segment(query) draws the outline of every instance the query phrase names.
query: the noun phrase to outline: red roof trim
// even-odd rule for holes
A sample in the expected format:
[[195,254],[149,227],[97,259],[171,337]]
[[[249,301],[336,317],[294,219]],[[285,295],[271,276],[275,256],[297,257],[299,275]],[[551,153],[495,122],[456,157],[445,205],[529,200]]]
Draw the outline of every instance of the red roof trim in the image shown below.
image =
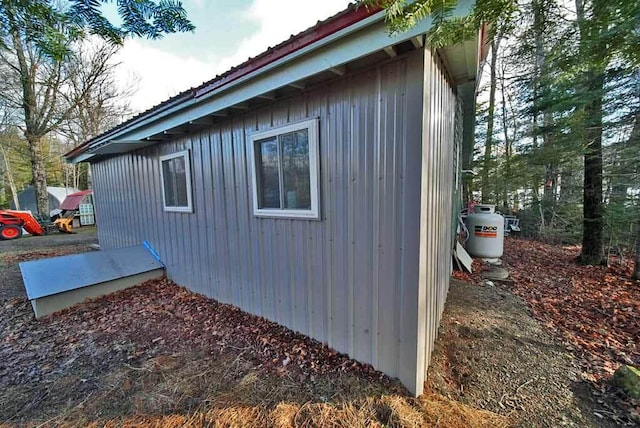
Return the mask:
[[68,158],[84,153],[90,144],[98,139],[159,113],[164,107],[184,102],[194,98],[197,98],[226,85],[267,65],[295,52],[307,46],[379,12],[381,8],[358,7],[350,4],[346,9],[289,39],[249,60],[196,88],[189,89],[143,112],[102,134],[87,141],[63,155]]
[[83,196],[89,194],[90,194],[93,192],[90,188],[89,190],[85,190],[77,192],[67,195],[68,196]]
[[267,51],[249,61],[243,66],[201,88],[196,90],[195,97],[197,98],[240,78],[284,57],[345,28],[370,16],[378,12],[381,9],[370,9],[361,7],[353,11],[348,9],[323,25],[318,26],[310,31],[294,37],[278,46]]

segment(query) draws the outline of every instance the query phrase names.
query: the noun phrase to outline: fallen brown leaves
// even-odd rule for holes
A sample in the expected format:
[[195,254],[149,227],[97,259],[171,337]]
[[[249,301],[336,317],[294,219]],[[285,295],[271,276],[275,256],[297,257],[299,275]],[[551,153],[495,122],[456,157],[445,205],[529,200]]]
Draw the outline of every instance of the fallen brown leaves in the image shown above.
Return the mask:
[[514,283],[513,292],[525,299],[535,317],[557,332],[581,358],[587,379],[593,382],[596,387],[602,388],[602,381],[610,377],[620,364],[640,365],[640,283],[631,279],[632,265],[628,263],[623,265],[615,264],[609,267],[579,265],[576,260],[581,248],[573,246],[555,246],[533,241],[507,238],[505,242],[505,260]]
[[[207,349],[213,352],[221,352],[229,348],[248,352],[260,365],[281,376],[286,374],[300,381],[314,380],[315,376],[331,372],[356,373],[372,381],[381,381],[391,386],[392,381],[369,365],[361,364],[319,342],[297,333],[266,319],[249,314],[231,305],[223,304],[178,286],[166,278],[161,280],[153,280],[134,288],[105,297],[103,301],[66,311],[51,319],[55,323],[80,323],[83,331],[99,330],[104,333],[115,334],[138,343],[134,354],[161,354],[177,350]],[[136,324],[136,329],[125,328]]]
[[592,365],[594,379],[612,374],[619,364],[640,365],[640,283],[631,279],[631,266],[581,266],[575,260],[581,250],[577,247],[566,247],[554,246],[532,241],[506,239],[506,251],[511,277],[515,280],[514,291],[529,303],[535,316],[560,331],[564,336]]
[[[229,349],[241,350],[250,354],[259,365],[281,376],[286,375],[300,381],[314,381],[316,376],[328,373],[355,373],[372,381],[378,381],[390,386],[398,384],[371,367],[357,362],[314,340],[265,319],[244,312],[233,306],[220,303],[192,292],[164,278],[146,283],[58,313],[37,323],[25,317],[12,318],[12,325],[3,324],[5,348],[0,352],[0,382],[22,380],[37,381],[49,372],[59,370],[56,366],[75,355],[77,348],[96,347],[123,354],[133,363],[139,360],[174,352],[201,349],[219,353]],[[12,365],[27,360],[35,361],[51,353],[56,355],[55,361],[34,368],[28,372],[12,370]],[[19,300],[7,304],[7,310],[18,307]],[[121,343],[110,344],[115,336]]]
[[452,277],[458,280],[468,282],[476,282],[482,280],[482,272],[486,270],[486,264],[477,258],[472,260],[472,271],[473,272],[469,273],[465,271],[456,270],[452,273]]
[[191,292],[163,278],[71,308],[39,321],[34,320],[28,302],[20,299],[5,302],[0,309],[0,403],[0,422],[48,426],[275,426],[394,426],[483,427],[506,426],[506,417],[475,409],[434,394],[415,399],[408,396],[402,386],[371,367],[354,361],[322,344],[269,321]]

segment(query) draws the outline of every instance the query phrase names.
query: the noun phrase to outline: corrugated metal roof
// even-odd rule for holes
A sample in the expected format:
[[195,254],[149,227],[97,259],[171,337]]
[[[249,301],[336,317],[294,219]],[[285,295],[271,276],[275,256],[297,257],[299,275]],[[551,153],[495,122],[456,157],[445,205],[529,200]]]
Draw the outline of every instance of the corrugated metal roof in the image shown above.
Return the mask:
[[78,192],[74,193],[67,196],[61,204],[59,209],[66,210],[74,210],[78,209],[79,204],[81,203],[85,196],[92,193],[92,190],[85,190]]
[[289,39],[272,48],[250,59],[236,68],[233,68],[197,89],[195,96],[199,97],[274,61],[300,49],[318,40],[328,36],[378,11],[380,9],[369,9],[362,8],[358,9],[355,4],[350,4],[346,9],[331,17],[323,21],[319,21],[316,25],[296,35],[292,35]]
[[371,8],[359,7],[356,3],[352,3],[344,10],[322,21],[318,21],[315,25],[302,32],[292,36],[287,40],[240,64],[196,87],[190,88],[160,103],[120,124],[106,132],[99,135],[87,141],[65,154],[65,158],[70,158],[83,153],[88,146],[110,134],[130,126],[141,120],[152,116],[168,108],[205,94],[252,72],[294,52],[314,42],[330,35],[381,10],[380,8]]

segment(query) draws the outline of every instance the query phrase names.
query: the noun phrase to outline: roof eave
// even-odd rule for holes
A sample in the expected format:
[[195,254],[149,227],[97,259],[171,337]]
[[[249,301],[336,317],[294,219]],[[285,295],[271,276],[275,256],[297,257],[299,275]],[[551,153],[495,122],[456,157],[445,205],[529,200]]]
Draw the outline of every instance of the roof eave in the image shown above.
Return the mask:
[[[258,96],[330,68],[338,67],[351,61],[420,35],[426,33],[431,26],[431,19],[426,19],[407,32],[395,35],[389,35],[384,22],[384,12],[380,11],[366,16],[359,16],[356,21],[313,42],[300,47],[284,56],[262,65],[258,68],[214,88],[205,86],[199,91],[195,90],[165,105],[160,109],[153,109],[126,126],[114,129],[88,142],[65,155],[68,160],[75,163],[90,160],[96,155],[122,153],[156,143],[149,138],[173,127],[182,125]],[[454,14],[460,16],[466,15],[474,1],[468,0],[460,2]],[[323,55],[309,55],[320,49]],[[346,37],[355,33],[355,37]]]
[[[136,126],[142,125],[150,120],[157,120],[178,109],[186,107],[197,99],[202,99],[209,94],[217,92],[216,89],[226,89],[234,84],[247,80],[242,78],[253,77],[267,71],[275,66],[293,59],[300,55],[321,47],[329,41],[336,33],[340,33],[343,37],[356,30],[353,25],[362,21],[375,22],[384,18],[384,12],[378,9],[368,10],[365,7],[351,10],[353,22],[345,21],[343,15],[348,9],[336,15],[339,28],[327,31],[316,41],[308,41],[304,44],[298,43],[295,37],[282,46],[277,47],[278,51],[274,52],[278,57],[272,61],[265,60],[265,54],[259,55],[255,58],[262,61],[260,67],[255,67],[250,60],[244,67],[239,67],[229,73],[234,78],[222,77],[222,86],[216,78],[211,84],[206,84],[202,87],[189,90],[177,96],[175,100],[167,100],[165,105],[160,104],[160,108],[153,108],[143,113],[121,128],[117,127],[84,143],[68,152],[63,156],[69,161],[75,163],[82,162],[90,159],[94,155],[83,156],[87,150],[112,138],[116,138]],[[295,49],[287,50],[287,45],[296,45]],[[243,73],[243,68],[252,68],[249,72]],[[285,55],[281,55],[284,50]]]

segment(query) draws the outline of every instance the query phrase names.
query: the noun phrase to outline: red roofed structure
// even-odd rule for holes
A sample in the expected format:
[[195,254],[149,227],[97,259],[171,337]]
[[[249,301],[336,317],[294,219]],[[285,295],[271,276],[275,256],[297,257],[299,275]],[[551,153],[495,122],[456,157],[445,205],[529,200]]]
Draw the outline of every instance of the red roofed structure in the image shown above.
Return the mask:
[[77,192],[69,195],[65,198],[60,206],[60,209],[65,211],[70,210],[78,210],[80,205],[86,197],[88,195],[90,195],[94,192],[91,190],[85,190],[83,191]]

